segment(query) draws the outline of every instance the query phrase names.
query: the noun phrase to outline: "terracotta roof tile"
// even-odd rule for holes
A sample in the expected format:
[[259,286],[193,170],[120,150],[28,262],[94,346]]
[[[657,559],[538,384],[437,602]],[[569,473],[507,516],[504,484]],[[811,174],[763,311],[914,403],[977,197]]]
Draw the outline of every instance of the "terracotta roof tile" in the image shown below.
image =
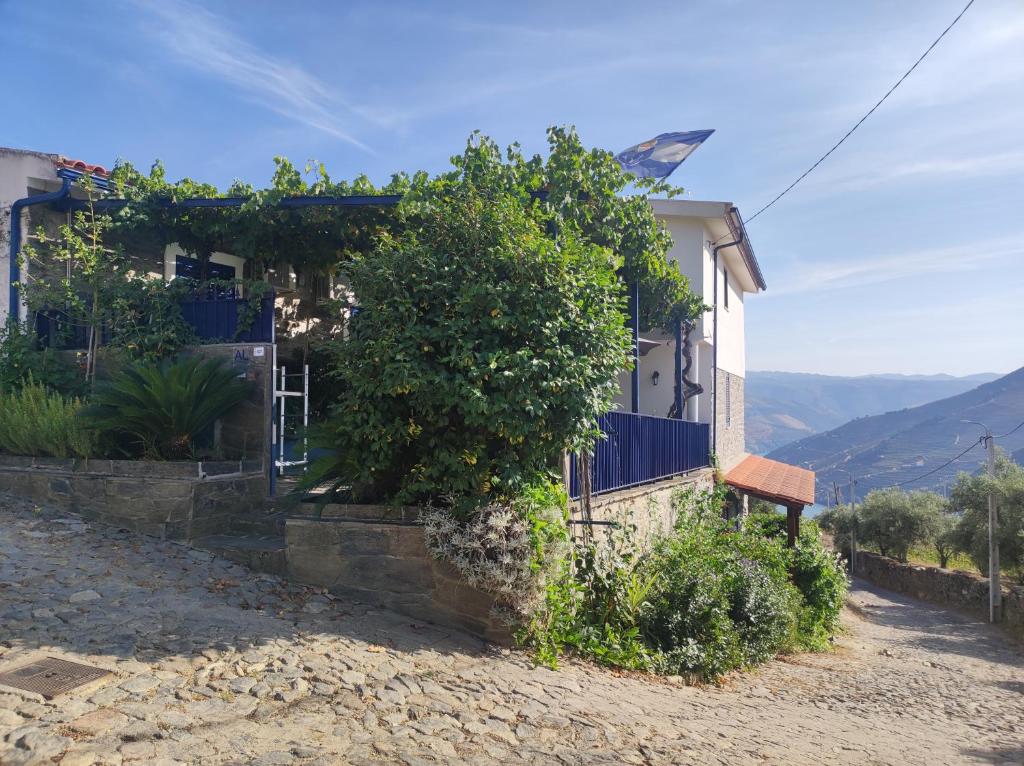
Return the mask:
[[58,168],[62,167],[81,172],[105,177],[109,175],[109,171],[102,166],[88,163],[81,160],[68,158],[61,156],[55,162]]
[[815,472],[766,458],[750,455],[727,473],[725,481],[729,485],[767,499],[776,500],[781,504],[793,504],[812,505],[815,501]]

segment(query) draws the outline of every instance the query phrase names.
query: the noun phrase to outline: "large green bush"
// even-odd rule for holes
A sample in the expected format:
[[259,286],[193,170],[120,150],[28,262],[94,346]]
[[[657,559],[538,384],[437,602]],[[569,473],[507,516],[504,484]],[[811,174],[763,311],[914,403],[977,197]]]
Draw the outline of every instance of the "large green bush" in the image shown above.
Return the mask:
[[0,390],[0,451],[16,455],[58,457],[88,457],[94,454],[95,446],[93,436],[78,416],[82,405],[80,400],[53,392],[35,381],[30,373],[25,383],[19,388]]
[[519,199],[503,195],[485,197],[469,187],[462,192],[439,198],[418,213],[422,225],[397,237],[385,235],[373,255],[355,259],[347,275],[361,309],[350,325],[348,337],[334,342],[339,396],[316,443],[337,449],[337,455],[314,467],[312,482],[330,478],[352,487],[356,498],[410,503],[452,500],[472,508],[495,497],[509,499],[542,482],[563,449],[579,449],[592,437],[598,416],[610,407],[618,371],[625,367],[630,340],[623,324],[623,296],[611,252],[566,234],[557,243],[534,221]]
[[721,518],[721,490],[710,493],[690,493],[679,498],[679,524],[646,552],[631,544],[628,530],[621,530],[608,541],[581,548],[563,577],[550,582],[545,605],[524,632],[523,639],[534,646],[542,660],[553,663],[561,651],[572,651],[606,664],[712,680],[729,671],[763,662],[781,651],[826,648],[838,622],[849,584],[837,555],[823,548],[816,525],[807,523],[794,550],[786,547],[784,530],[775,517],[754,515],[738,528]]
[[645,634],[661,654],[660,665],[669,672],[714,678],[730,670],[764,661],[790,645],[796,625],[797,596],[787,578],[785,549],[779,540],[750,536],[744,530],[736,531],[717,515],[684,515],[673,534],[664,538],[656,548],[650,565],[660,576],[642,625]]

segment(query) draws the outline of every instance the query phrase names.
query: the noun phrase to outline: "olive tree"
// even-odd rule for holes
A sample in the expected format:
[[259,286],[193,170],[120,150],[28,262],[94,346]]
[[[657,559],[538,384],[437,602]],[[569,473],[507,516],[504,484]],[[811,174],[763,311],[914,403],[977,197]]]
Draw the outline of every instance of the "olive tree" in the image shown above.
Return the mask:
[[952,536],[956,549],[966,553],[982,573],[988,573],[988,499],[990,490],[995,496],[998,513],[997,539],[999,543],[1001,561],[1005,567],[1017,570],[1018,575],[1024,574],[1024,468],[1014,463],[1004,455],[997,455],[994,480],[984,473],[975,475],[961,473],[950,494],[950,506],[960,516]]
[[874,544],[882,555],[894,557],[903,562],[907,561],[910,549],[919,544],[931,542],[935,538],[944,510],[944,499],[935,493],[919,491],[907,493],[897,487],[869,492],[858,510],[860,539],[866,544]]

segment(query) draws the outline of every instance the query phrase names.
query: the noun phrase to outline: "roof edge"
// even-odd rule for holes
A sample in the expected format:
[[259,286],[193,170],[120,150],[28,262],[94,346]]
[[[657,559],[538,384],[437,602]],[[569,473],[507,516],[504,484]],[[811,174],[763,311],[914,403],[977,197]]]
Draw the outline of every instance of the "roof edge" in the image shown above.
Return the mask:
[[735,238],[740,240],[739,248],[744,261],[756,284],[760,290],[766,290],[767,286],[759,264],[750,243],[750,239],[741,216],[737,207],[731,206],[727,214],[727,223]]

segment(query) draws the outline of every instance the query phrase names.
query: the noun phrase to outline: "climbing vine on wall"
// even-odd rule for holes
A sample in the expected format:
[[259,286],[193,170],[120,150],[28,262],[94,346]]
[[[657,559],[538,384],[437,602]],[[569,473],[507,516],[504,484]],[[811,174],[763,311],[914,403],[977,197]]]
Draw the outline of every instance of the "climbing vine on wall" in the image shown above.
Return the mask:
[[[619,260],[618,272],[623,285],[639,284],[642,327],[671,327],[676,320],[694,319],[704,306],[667,256],[672,238],[656,220],[648,202],[649,194],[676,195],[680,190],[665,183],[624,174],[609,151],[585,148],[573,128],[551,128],[548,132],[549,154],[526,157],[516,144],[504,151],[491,139],[474,132],[462,153],[452,158],[452,170],[433,177],[424,172],[394,174],[389,182],[378,187],[363,174],[350,181],[333,181],[323,163],[311,162],[301,171],[284,157],[275,157],[275,170],[269,187],[258,189],[238,181],[225,190],[190,179],[169,183],[163,165],[157,161],[147,174],[122,161],[110,175],[114,193],[129,202],[111,215],[114,230],[145,231],[180,246],[205,266],[213,252],[226,250],[251,262],[250,275],[259,278],[267,268],[287,265],[297,273],[341,273],[354,256],[370,251],[383,233],[398,234],[402,228],[417,228],[417,208],[427,198],[464,183],[480,189],[498,189],[528,202],[531,215],[554,239],[570,235],[612,251]],[[393,206],[337,206],[281,207],[280,202],[294,197],[345,197],[353,195],[394,195],[402,197],[401,213]],[[219,199],[241,197],[240,205],[228,207],[186,207],[176,204],[188,199]]]

